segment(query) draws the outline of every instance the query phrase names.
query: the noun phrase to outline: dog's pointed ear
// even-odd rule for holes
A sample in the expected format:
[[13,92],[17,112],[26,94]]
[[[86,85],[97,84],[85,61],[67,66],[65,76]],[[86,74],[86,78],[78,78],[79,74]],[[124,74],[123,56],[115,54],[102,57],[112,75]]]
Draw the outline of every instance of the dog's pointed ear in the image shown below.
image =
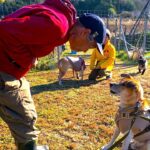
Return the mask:
[[132,79],[133,77],[131,75],[127,74],[121,74],[120,76],[124,78],[128,78]]

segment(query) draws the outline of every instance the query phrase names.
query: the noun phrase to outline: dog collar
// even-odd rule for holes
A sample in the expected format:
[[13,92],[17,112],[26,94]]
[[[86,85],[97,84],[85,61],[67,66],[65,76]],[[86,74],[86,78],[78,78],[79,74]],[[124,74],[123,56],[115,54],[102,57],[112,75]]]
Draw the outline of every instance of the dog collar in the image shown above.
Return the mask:
[[119,126],[119,121],[122,119],[131,119],[136,116],[137,116],[137,117],[145,112],[146,111],[142,110],[142,108],[139,102],[138,103],[137,102],[135,106],[134,106],[123,108],[119,107],[117,114],[116,112],[115,121],[118,126]]

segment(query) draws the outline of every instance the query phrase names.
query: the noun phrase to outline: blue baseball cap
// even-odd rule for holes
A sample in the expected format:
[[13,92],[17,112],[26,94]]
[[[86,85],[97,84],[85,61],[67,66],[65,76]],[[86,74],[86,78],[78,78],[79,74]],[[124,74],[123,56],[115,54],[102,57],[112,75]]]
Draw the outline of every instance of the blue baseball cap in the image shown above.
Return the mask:
[[97,47],[100,53],[103,54],[102,43],[103,45],[105,40],[106,34],[106,27],[103,21],[100,17],[95,14],[87,13],[83,14],[83,15],[79,17],[79,22],[86,28],[90,29],[91,31],[91,35],[97,43]]

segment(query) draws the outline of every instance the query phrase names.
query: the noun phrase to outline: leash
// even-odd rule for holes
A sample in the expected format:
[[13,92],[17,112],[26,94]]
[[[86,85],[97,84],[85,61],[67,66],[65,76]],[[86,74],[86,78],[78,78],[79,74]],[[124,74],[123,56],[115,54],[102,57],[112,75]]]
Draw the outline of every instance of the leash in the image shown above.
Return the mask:
[[141,118],[145,120],[150,122],[150,118],[147,118],[143,116],[138,116]]
[[112,150],[120,143],[128,136],[131,130],[134,123],[136,119],[136,117],[134,117],[131,122],[131,124],[130,128],[126,134],[112,145],[112,146],[108,148],[108,150]]
[[135,123],[136,118],[138,114],[138,110],[140,106],[140,104],[141,103],[137,102],[134,110],[135,114],[134,112],[134,116],[131,122],[131,125],[127,133],[121,138],[117,141],[110,147],[106,150],[112,150],[120,143],[128,136],[132,128],[134,123]]
[[150,125],[148,126],[142,131],[138,133],[134,136],[134,138],[139,136],[145,133],[150,131]]
[[[133,136],[135,137],[139,136],[145,133],[150,131],[150,125],[148,126],[144,129],[144,130],[140,132]],[[150,124],[150,118],[142,117],[144,116],[138,116],[141,118],[147,121],[149,121]],[[150,110],[148,110],[149,111],[150,113]]]

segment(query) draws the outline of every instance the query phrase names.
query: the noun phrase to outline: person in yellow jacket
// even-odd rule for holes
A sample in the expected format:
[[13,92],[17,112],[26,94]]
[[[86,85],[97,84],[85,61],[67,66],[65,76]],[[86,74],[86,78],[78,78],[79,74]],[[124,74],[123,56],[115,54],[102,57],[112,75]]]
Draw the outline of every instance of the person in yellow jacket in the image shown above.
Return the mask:
[[97,76],[98,77],[102,78],[100,77],[106,76],[106,79],[108,79],[112,77],[112,69],[113,69],[116,56],[116,50],[114,46],[113,45],[110,40],[111,38],[111,34],[109,30],[107,28],[106,32],[106,36],[103,47],[103,54],[100,53],[97,48],[93,49],[93,51],[91,56],[90,65],[90,69],[92,70],[89,76],[89,80],[96,80]]

